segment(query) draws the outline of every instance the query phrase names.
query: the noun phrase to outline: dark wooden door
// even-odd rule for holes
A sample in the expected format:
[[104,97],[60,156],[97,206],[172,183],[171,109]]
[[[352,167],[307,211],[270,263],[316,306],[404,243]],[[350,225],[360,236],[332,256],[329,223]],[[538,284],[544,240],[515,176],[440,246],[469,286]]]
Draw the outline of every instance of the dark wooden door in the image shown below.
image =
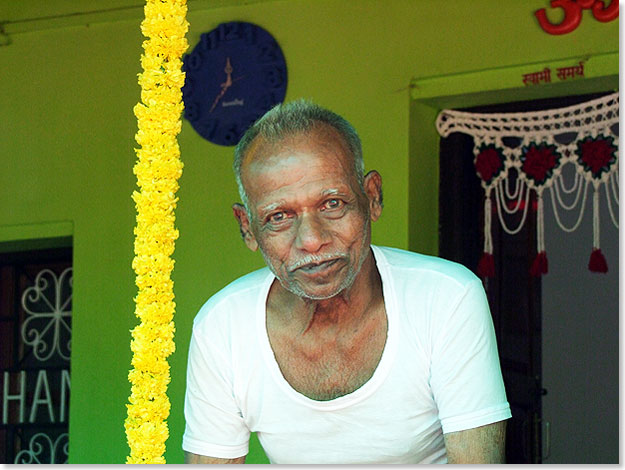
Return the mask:
[[[495,255],[495,277],[486,281],[486,288],[497,334],[501,366],[512,414],[507,430],[506,458],[508,463],[542,463],[542,395],[547,392],[542,388],[542,341],[541,322],[542,307],[540,278],[529,275],[530,267],[536,254],[536,213],[531,204],[528,217],[522,230],[516,235],[508,235],[497,222],[493,224],[493,243]],[[512,222],[514,227],[520,223],[518,219]],[[499,217],[493,214],[494,221]],[[515,214],[519,219],[522,214]]]
[[[526,222],[524,229],[515,236],[510,236],[493,223],[493,238],[496,272],[495,277],[484,281],[494,322],[503,377],[512,414],[507,426],[506,461],[510,463],[539,463],[541,459],[540,431],[541,409],[541,389],[540,281],[529,276],[529,266],[535,255],[535,225]],[[483,227],[484,194],[474,168],[472,155],[473,141],[470,136],[457,133],[441,140],[439,213],[440,217],[439,252],[440,256],[463,264],[475,272],[483,249]],[[497,222],[497,215],[493,213],[493,220]]]

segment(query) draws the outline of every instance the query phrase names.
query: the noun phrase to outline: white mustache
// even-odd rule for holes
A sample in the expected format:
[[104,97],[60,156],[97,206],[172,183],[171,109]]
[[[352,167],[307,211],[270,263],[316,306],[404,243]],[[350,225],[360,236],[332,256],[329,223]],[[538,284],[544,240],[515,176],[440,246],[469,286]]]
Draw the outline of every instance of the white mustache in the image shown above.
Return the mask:
[[343,253],[330,253],[332,254],[316,255],[309,255],[299,260],[288,267],[288,271],[293,271],[307,265],[312,264],[317,265],[322,263],[328,261],[334,260],[338,258],[345,258],[347,254]]

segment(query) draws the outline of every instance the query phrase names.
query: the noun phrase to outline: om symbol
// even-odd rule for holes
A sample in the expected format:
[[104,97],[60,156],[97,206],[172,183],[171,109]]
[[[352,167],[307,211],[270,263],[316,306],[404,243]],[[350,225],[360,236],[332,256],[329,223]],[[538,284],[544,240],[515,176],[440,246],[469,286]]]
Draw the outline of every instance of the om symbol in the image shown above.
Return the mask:
[[562,8],[564,11],[564,18],[560,24],[552,24],[548,19],[544,7],[534,12],[542,29],[546,32],[553,35],[559,35],[566,34],[576,29],[581,22],[583,9],[591,9],[595,19],[601,22],[608,22],[618,18],[619,9],[618,0],[610,0],[610,4],[606,7],[603,0],[551,0],[550,4],[551,8]]

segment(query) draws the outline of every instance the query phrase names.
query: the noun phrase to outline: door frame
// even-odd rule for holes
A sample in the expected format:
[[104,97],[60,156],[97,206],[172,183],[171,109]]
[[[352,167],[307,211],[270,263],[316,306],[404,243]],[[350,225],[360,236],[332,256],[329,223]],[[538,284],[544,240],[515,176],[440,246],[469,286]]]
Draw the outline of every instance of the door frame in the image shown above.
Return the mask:
[[[438,255],[439,136],[435,126],[436,117],[443,108],[462,108],[517,101],[525,101],[562,96],[587,94],[610,90],[617,91],[619,86],[619,56],[618,52],[576,57],[440,76],[428,77],[413,80],[410,85],[409,134],[409,206],[408,247],[412,251]],[[552,82],[535,85],[523,85],[523,75],[550,68]],[[560,80],[555,72],[557,68],[574,66],[583,63],[584,73],[583,78]]]
[[[529,64],[414,80],[411,85],[409,148],[409,208],[408,245],[410,250],[435,255],[439,254],[439,173],[440,138],[435,125],[436,118],[442,109],[465,108],[576,95],[583,95],[611,90],[617,91],[619,86],[619,62],[618,52],[587,57],[576,57],[564,60]],[[526,86],[522,83],[524,75],[547,69],[552,71],[553,82]],[[580,63],[584,64],[584,78],[559,80],[555,71],[561,67],[570,67]]]

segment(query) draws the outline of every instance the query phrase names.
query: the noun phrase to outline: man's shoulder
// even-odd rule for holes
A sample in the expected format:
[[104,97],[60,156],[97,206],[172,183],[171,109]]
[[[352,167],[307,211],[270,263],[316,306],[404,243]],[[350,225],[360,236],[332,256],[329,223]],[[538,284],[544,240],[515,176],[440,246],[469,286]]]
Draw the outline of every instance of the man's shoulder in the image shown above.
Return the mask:
[[210,321],[216,321],[225,315],[230,316],[235,313],[244,314],[252,313],[257,302],[261,291],[267,282],[270,272],[268,268],[264,267],[240,277],[231,282],[213,295],[202,305],[194,320],[194,326]]
[[480,279],[473,272],[461,264],[439,257],[418,253],[396,248],[380,246],[374,246],[374,253],[378,255],[381,259],[378,263],[386,264],[391,271],[399,275],[403,274],[409,276],[415,280],[423,276],[438,278],[438,280],[447,280],[464,285]]

